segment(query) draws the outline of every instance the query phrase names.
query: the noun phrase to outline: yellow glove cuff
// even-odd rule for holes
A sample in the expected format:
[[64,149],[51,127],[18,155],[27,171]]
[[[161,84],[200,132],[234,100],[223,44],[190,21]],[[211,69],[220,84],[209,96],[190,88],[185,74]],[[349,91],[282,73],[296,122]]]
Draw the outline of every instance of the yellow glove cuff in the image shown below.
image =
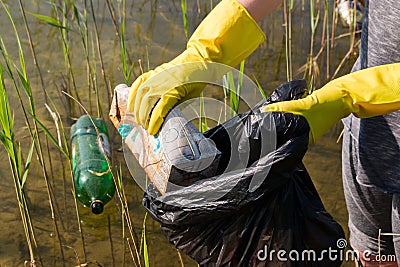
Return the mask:
[[193,54],[200,56],[198,60],[202,60],[221,63],[234,67],[238,65],[241,61],[250,55],[261,43],[265,41],[266,37],[264,33],[245,8],[237,0],[222,0],[202,22],[194,32],[187,45],[187,49],[193,51]]

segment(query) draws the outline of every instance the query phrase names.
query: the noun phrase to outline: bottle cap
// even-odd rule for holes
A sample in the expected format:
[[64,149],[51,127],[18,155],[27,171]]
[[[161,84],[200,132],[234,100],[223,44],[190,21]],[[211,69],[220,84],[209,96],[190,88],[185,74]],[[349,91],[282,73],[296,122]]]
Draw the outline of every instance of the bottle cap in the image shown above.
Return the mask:
[[101,214],[103,212],[104,206],[103,202],[100,200],[94,200],[91,204],[92,213],[97,214]]

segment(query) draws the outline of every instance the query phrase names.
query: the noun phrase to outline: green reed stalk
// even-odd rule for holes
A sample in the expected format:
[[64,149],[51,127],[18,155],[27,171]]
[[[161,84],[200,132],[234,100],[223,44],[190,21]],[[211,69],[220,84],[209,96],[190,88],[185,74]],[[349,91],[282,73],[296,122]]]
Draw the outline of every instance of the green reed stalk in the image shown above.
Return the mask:
[[0,140],[4,147],[8,155],[11,170],[19,208],[25,235],[30,255],[30,266],[36,266],[35,255],[33,246],[38,249],[35,239],[35,235],[33,229],[32,222],[29,215],[29,208],[25,198],[24,185],[26,181],[32,156],[34,145],[34,138],[30,139],[32,144],[25,164],[25,168],[22,167],[22,154],[21,147],[16,142],[14,136],[14,119],[10,107],[6,87],[4,82],[3,67],[0,63],[0,124],[1,128],[0,135]]
[[76,97],[80,102],[80,97],[77,88],[76,84],[75,77],[72,67],[72,61],[70,53],[69,32],[71,30],[68,25],[67,5],[68,4],[64,2],[62,7],[58,6],[53,0],[49,0],[51,5],[54,13],[55,14],[55,18],[50,17],[36,14],[32,14],[35,16],[49,24],[49,25],[57,27],[59,30],[63,47],[64,61],[66,71],[66,75],[68,78],[68,83],[72,83],[73,91]]
[[205,115],[205,107],[204,96],[203,91],[200,96],[200,102],[199,119],[199,131],[201,132],[205,132],[209,129],[207,121],[207,117]]
[[[65,149],[70,168],[70,173],[72,188],[75,210],[77,220],[78,230],[80,235],[84,262],[88,261],[87,260],[86,248],[85,243],[81,221],[79,212],[77,196],[76,198],[75,193],[75,185],[73,175],[72,161],[71,159],[69,150],[68,145],[68,141],[65,130],[62,124],[62,131],[64,139]],[[59,114],[58,115],[58,116],[61,121],[61,118]]]
[[227,114],[226,107],[228,106],[227,102],[229,99],[229,94],[230,96],[229,89],[229,85],[226,73],[223,77],[223,85],[224,101],[224,120],[227,120]]
[[[134,67],[134,63],[133,63],[127,46],[126,45],[125,33],[126,25],[126,0],[121,0],[123,1],[118,1],[119,19],[120,30],[121,32],[116,34],[120,37],[121,53],[123,68],[124,77],[127,84],[131,84],[131,79],[132,77],[136,77],[138,76],[135,72]],[[130,66],[129,68],[127,67]]]
[[293,79],[293,77],[292,72],[293,74],[292,65],[292,16],[293,4],[293,0],[285,0],[284,3],[284,14],[285,36],[285,46],[286,54],[285,52],[286,58],[286,67],[287,81],[289,81]]
[[325,0],[325,11],[326,21],[324,22],[326,29],[326,79],[329,80],[330,76],[330,47],[329,28],[329,0]]
[[92,62],[92,69],[91,67],[93,78],[94,78],[92,82],[93,82],[93,87],[95,92],[97,111],[97,117],[101,117],[102,113],[102,108],[101,108],[99,92],[98,83],[96,78],[94,77],[97,77],[97,64],[95,59],[96,57],[95,47],[94,43],[93,36],[91,36],[91,40],[92,46],[91,44],[92,50],[92,54],[94,59]]
[[243,86],[244,68],[245,64],[245,60],[243,60],[240,64],[239,70],[239,74],[238,81],[236,89],[236,100],[235,98],[236,104],[235,102],[236,112],[240,111],[239,110],[239,107],[241,91]]
[[334,45],[335,35],[335,28],[338,17],[337,6],[339,1],[337,0],[335,0],[334,3],[332,15],[332,24],[331,29],[332,27],[331,38],[331,47],[329,48],[333,49]]
[[[71,60],[69,52],[69,42],[67,41],[69,28],[67,27],[68,23],[66,17],[66,10],[67,4],[65,1],[62,9],[63,13],[63,19],[61,22],[58,10],[62,10],[52,1],[52,6],[57,18],[48,17],[43,15],[35,14],[31,14],[52,26],[59,28],[63,45],[64,53],[64,61],[66,65],[67,72],[74,86],[76,96],[79,100],[79,95],[76,90],[75,80],[71,65]],[[82,44],[83,45],[87,63],[88,75],[89,75],[88,82],[90,88],[90,71],[89,58],[87,46],[87,37],[88,33],[87,29],[86,9],[85,9],[83,18],[85,19],[82,25],[80,19],[80,18],[74,1],[73,5],[75,14],[78,22]],[[68,144],[64,128],[61,122],[62,131],[64,138],[64,149],[58,144],[55,139],[44,125],[35,117],[35,121],[37,121],[46,134],[46,138],[49,137],[50,139],[68,159],[70,162],[70,158],[68,148]],[[82,243],[82,249],[85,262],[86,258],[85,244],[80,219],[77,201],[74,197],[75,204],[75,208],[77,216],[79,232],[81,237]],[[59,121],[63,122],[62,121],[60,116],[57,111]],[[73,181],[72,183],[73,190],[75,190]],[[52,107],[55,107],[54,102]],[[72,176],[72,172],[71,170],[71,178]]]
[[[35,144],[35,148],[44,177],[46,186],[53,224],[58,238],[62,257],[64,257],[63,250],[56,217],[55,214],[55,208],[54,195],[49,181],[41,143],[38,133],[38,124],[36,118],[36,110],[31,87],[26,68],[24,56],[18,32],[16,28],[12,17],[8,9],[1,0],[2,5],[8,16],[11,22],[17,42],[20,68],[17,67],[11,60],[2,41],[2,53],[6,63],[7,64],[8,74],[13,81],[20,102],[22,107],[25,118],[31,137],[36,140]],[[12,65],[17,73],[23,89],[28,98],[30,109],[29,113],[34,119],[33,124],[34,130],[32,131],[25,107],[23,102],[19,87],[16,82],[15,75],[13,74]]]
[[[100,63],[101,71],[104,82],[105,87],[108,89],[108,93],[109,103],[110,101],[110,96],[114,95],[113,94],[110,84],[108,82],[106,75],[105,70],[102,53],[100,42],[99,32],[98,29],[97,22],[94,10],[93,4],[93,0],[89,0],[91,11],[94,27],[94,31],[95,33],[97,50]],[[98,101],[99,102],[100,102],[99,98]]]
[[[123,266],[125,266],[125,259],[126,244],[125,239],[126,241],[125,227],[125,223],[124,214],[125,213],[121,212],[121,225],[123,242],[122,257],[123,261],[122,259]],[[116,186],[118,186],[119,190],[118,192],[123,192],[123,179],[122,170],[122,166],[120,163],[119,169],[116,176],[117,178],[117,182]],[[122,198],[124,197],[122,196],[121,196]]]
[[[58,121],[61,122],[59,128],[60,136],[62,135],[62,141],[61,137],[57,140],[51,133],[45,125],[43,125],[36,117],[35,119],[38,123],[40,127],[58,149],[60,154],[60,159],[63,154],[67,159],[69,163],[70,169],[70,175],[72,182],[72,192],[75,193],[75,185],[73,179],[72,167],[72,163],[69,149],[68,144],[68,140],[66,132],[60,115],[58,111],[55,111]],[[80,233],[82,248],[85,263],[87,261],[86,257],[86,253],[85,244],[82,228],[79,213],[77,199],[74,193],[74,202],[77,219],[79,233]],[[55,106],[50,97],[49,99],[53,106]],[[75,250],[73,251],[77,254]],[[66,264],[63,262],[64,266]]]
[[143,248],[143,256],[145,267],[149,267],[150,266],[149,261],[148,248],[146,234],[146,225],[147,217],[148,213],[146,212],[144,216],[142,227],[143,227],[142,234],[142,241],[140,247],[140,252],[141,252]]
[[[19,2],[20,11],[23,19],[28,39],[31,52],[34,64],[39,75],[40,82],[41,86],[44,96],[45,103],[49,102],[48,101],[48,94],[46,90],[44,85],[43,76],[39,65],[38,62],[35,50],[28,23],[26,17],[26,13],[23,5],[21,0],[18,0]],[[47,150],[48,159],[50,167],[50,172],[52,178],[53,176],[53,170],[52,157],[50,156],[50,152],[49,143],[47,137],[45,137],[45,143]]]
[[257,87],[263,98],[264,99],[268,98],[267,97],[267,95],[259,82],[254,75],[254,80],[256,83]]
[[189,38],[188,24],[187,13],[187,1],[185,0],[181,0],[181,6],[182,10],[183,22],[185,34],[187,41]]
[[[124,0],[122,2],[122,10],[120,18],[120,29],[121,33],[120,36],[121,54],[122,64],[125,81],[126,84],[131,84],[131,79],[133,73],[134,75],[133,70],[134,66],[130,60],[129,53],[128,55],[125,39],[125,32],[126,18],[125,20],[126,14],[126,1]],[[130,67],[127,66],[130,65]]]
[[229,98],[229,104],[231,115],[231,117],[235,116],[238,113],[239,109],[240,98],[241,90],[243,82],[244,71],[245,61],[243,60],[240,64],[239,70],[239,74],[237,84],[235,84],[235,80],[232,71],[231,71],[224,75],[223,80],[223,87],[225,99]]
[[25,27],[29,43],[31,52],[32,54],[34,64],[38,72],[42,89],[44,93],[45,101],[47,104],[47,93],[44,84],[43,77],[37,58],[30,31],[28,23],[26,17],[26,13],[23,5],[21,0],[18,0],[22,17],[24,22]]
[[110,216],[109,214],[107,217],[108,232],[110,243],[110,252],[112,260],[112,266],[115,267],[115,262],[114,251],[114,247],[112,239],[111,223]]
[[[46,109],[47,109],[51,116],[54,122],[56,129],[58,145],[62,148],[63,145],[61,137],[62,133],[61,130],[65,131],[64,130],[64,127],[63,127],[61,118],[55,105],[51,98],[49,98],[50,102],[53,107],[54,111],[51,109],[49,105],[45,104]],[[58,151],[58,154],[62,168],[62,177],[64,192],[63,190],[64,202],[64,210],[68,209],[66,205],[67,201],[66,192],[67,192],[66,183],[66,174],[65,172],[66,168],[63,159],[64,159],[61,151]],[[60,219],[60,221],[64,230],[65,228],[64,221]],[[46,139],[48,139],[49,138],[45,135]]]
[[83,51],[84,52],[86,67],[86,74],[88,94],[89,109],[92,114],[92,101],[91,101],[93,76],[92,74],[91,67],[89,51],[88,44],[89,34],[88,30],[87,9],[87,3],[88,2],[84,1],[84,8],[81,13],[76,5],[75,0],[71,0],[71,4],[74,12],[74,17],[77,23]]
[[[115,33],[118,37],[119,35],[119,27],[117,21],[117,19],[115,14],[115,10],[113,5],[111,1],[110,3],[110,0],[106,0],[106,3],[109,11],[112,18],[113,23],[115,31]],[[125,1],[125,0],[123,1],[124,3]],[[121,1],[117,1],[120,2],[121,2]]]
[[[82,250],[85,263],[87,260],[85,245],[85,243],[79,212],[77,199],[75,195],[75,184],[73,179],[71,154],[69,148],[69,142],[65,128],[60,114],[57,110],[51,98],[49,98],[52,105],[55,110],[55,115],[59,124],[59,132],[61,137],[56,140],[56,139],[47,128],[47,127],[38,120],[39,125],[44,132],[58,149],[60,154],[61,159],[61,155],[65,156],[69,164],[70,168],[70,174],[72,187],[72,191],[74,195],[74,202],[77,221],[78,229],[81,239]],[[64,169],[64,164],[62,160],[61,161]],[[74,250],[75,254],[78,255],[76,251]]]
[[319,20],[319,10],[315,16],[315,5],[314,0],[310,0],[310,19],[311,35],[310,46],[310,50],[308,58],[308,77],[310,81],[314,81],[313,77],[314,75],[314,57],[313,55],[315,39],[315,35]]

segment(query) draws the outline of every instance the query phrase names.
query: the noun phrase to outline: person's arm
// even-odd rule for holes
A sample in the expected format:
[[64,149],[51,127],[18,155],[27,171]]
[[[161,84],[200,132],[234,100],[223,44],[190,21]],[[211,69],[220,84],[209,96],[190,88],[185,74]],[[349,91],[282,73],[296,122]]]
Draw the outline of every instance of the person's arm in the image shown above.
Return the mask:
[[264,18],[273,10],[278,6],[278,4],[282,2],[282,0],[238,0],[247,10],[253,18],[254,20],[258,22],[262,20]]
[[[279,0],[272,0],[222,0],[208,15],[200,24],[189,40],[185,51],[171,61],[160,66],[155,69],[140,76],[131,86],[131,91],[128,101],[128,112],[133,112],[137,123],[143,126],[151,134],[156,134],[161,126],[166,115],[175,105],[189,98],[199,96],[204,87],[198,84],[184,85],[184,82],[193,82],[193,73],[200,73],[208,68],[211,64],[202,64],[202,62],[212,62],[221,63],[232,67],[236,66],[249,55],[267,38],[256,22],[269,13]],[[166,75],[158,76],[161,72]],[[150,78],[157,76],[154,80]]]

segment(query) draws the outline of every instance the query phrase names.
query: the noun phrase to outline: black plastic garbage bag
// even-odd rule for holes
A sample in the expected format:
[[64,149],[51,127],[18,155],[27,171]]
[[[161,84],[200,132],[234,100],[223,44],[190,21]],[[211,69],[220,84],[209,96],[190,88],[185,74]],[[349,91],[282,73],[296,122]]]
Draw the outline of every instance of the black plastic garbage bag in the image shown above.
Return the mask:
[[[205,136],[212,139],[222,154],[218,169],[220,174],[215,177],[198,181],[192,185],[169,192],[161,196],[155,188],[150,185],[143,196],[143,204],[154,219],[160,222],[162,229],[169,241],[182,251],[194,259],[202,266],[340,266],[343,256],[343,244],[344,233],[341,227],[326,211],[306,169],[301,161],[308,147],[309,125],[303,117],[285,113],[261,113],[260,108],[268,103],[300,98],[304,94],[306,86],[305,81],[292,81],[281,86],[265,101],[249,112],[240,115],[206,132]],[[262,143],[276,130],[276,150],[263,152]],[[241,170],[226,172],[231,162],[245,164]],[[251,185],[257,175],[256,186]],[[271,115],[275,125],[271,125]]]

